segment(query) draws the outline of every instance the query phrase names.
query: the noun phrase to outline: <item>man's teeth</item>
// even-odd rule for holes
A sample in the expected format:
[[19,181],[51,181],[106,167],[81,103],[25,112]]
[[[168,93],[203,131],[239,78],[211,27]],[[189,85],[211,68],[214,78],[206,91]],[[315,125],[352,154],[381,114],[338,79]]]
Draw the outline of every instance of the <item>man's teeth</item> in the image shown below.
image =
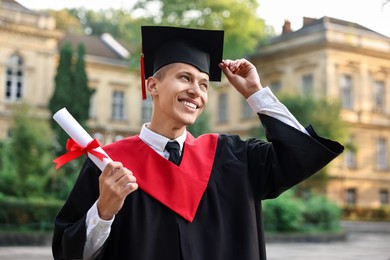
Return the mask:
[[181,101],[182,105],[183,103],[184,105],[189,107],[193,109],[196,109],[198,107],[196,105],[190,102],[185,101]]

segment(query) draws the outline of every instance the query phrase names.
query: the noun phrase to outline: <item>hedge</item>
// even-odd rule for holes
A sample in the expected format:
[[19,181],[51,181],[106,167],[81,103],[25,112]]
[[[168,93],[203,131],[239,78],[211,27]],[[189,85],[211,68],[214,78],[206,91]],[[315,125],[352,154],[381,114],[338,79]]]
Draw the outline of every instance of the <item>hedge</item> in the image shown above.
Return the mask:
[[53,229],[54,219],[64,202],[52,199],[38,198],[20,198],[5,196],[0,194],[0,228],[3,230],[17,230],[21,231],[26,230],[34,230],[45,231]]
[[329,232],[338,231],[341,229],[340,225],[341,211],[338,206],[322,196],[314,195],[306,199],[297,198],[293,196],[293,192],[290,191],[283,194],[278,198],[271,200],[267,200],[263,202],[263,209],[264,227],[266,231],[277,232],[302,232],[331,231]]

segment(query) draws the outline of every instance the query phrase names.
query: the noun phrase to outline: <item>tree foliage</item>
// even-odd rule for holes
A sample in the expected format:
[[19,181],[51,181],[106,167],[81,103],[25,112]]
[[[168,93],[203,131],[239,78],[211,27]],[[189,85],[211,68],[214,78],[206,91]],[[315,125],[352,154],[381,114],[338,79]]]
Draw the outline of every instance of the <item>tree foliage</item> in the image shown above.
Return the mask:
[[[108,32],[114,37],[123,43],[135,53],[140,53],[141,49],[141,42],[140,25],[181,26],[191,28],[225,30],[224,58],[233,59],[240,58],[250,54],[255,51],[257,45],[267,36],[270,29],[266,26],[264,21],[257,16],[256,12],[259,6],[257,0],[198,0],[194,1],[174,0],[137,0],[132,8],[126,9],[110,9],[95,11],[84,8],[69,9],[68,14],[56,13],[55,16],[60,18],[60,26],[66,26],[66,21],[62,22],[64,17],[69,14],[78,20],[83,29],[86,34],[100,35]],[[138,65],[139,56],[135,55],[131,60],[131,64]],[[78,25],[74,23],[69,23],[70,31],[75,31]]]
[[[73,49],[70,43],[66,43],[60,50],[60,58],[55,79],[55,87],[54,92],[49,102],[49,108],[53,116],[59,109],[66,107],[80,124],[85,127],[88,119],[89,113],[90,99],[93,93],[93,92],[88,86],[88,78],[85,69],[84,54],[85,56],[85,48],[83,44],[79,44],[76,64],[74,64]],[[62,128],[52,121],[52,127],[56,134],[58,143],[58,153],[60,154],[65,152],[65,147],[66,141],[69,137]]]
[[54,173],[52,160],[53,154],[53,144],[52,146],[53,134],[46,120],[34,118],[34,112],[28,105],[23,105],[16,110],[13,122],[12,134],[10,140],[3,142],[2,161],[0,168],[0,176],[1,182],[0,189],[3,194],[21,197],[29,197],[44,196],[46,185],[49,180]]
[[[55,90],[49,102],[49,109],[53,115],[59,110],[65,107],[84,128],[87,128],[87,122],[89,115],[90,100],[93,92],[88,86],[88,78],[85,69],[85,64],[84,59],[85,51],[84,44],[79,44],[78,49],[77,58],[75,64],[73,49],[70,43],[66,43],[60,50],[60,58],[55,79]],[[54,190],[58,196],[63,197],[67,194],[70,182],[74,181],[75,177],[81,166],[82,160],[83,159],[79,158],[65,165],[59,170],[57,175],[52,179],[49,185],[49,189]],[[64,154],[67,140],[69,136],[53,119],[51,125],[56,137],[56,156]]]
[[336,232],[340,231],[340,222],[341,212],[339,207],[334,203],[322,196],[314,194],[307,199],[297,198],[294,194],[291,189],[275,199],[263,201],[263,209],[264,227],[266,231],[277,232],[310,232],[317,231]]
[[85,53],[85,48],[83,44],[78,45],[77,60],[75,65],[73,75],[74,73],[74,80],[73,93],[76,93],[77,97],[76,102],[71,106],[72,114],[86,129],[87,127],[86,123],[89,118],[89,114],[90,100],[94,92],[91,88],[88,87],[88,77],[85,68],[85,63],[84,59]]
[[55,18],[56,22],[56,28],[62,30],[73,33],[79,34],[83,34],[84,32],[83,26],[79,18],[69,11],[71,10],[65,9],[61,9],[63,10],[48,10],[49,14]]
[[224,57],[232,59],[239,58],[245,55],[252,53],[262,37],[266,36],[266,27],[264,21],[257,17],[256,13],[259,3],[255,0],[198,0],[194,1],[174,0],[175,1],[161,0],[150,1],[144,0],[138,0],[133,8],[134,12],[141,13],[147,22],[148,20],[151,24],[189,27],[193,28],[225,30],[225,36]]
[[341,104],[337,101],[331,101],[325,98],[315,98],[310,95],[302,96],[304,95],[289,95],[283,94],[279,96],[280,101],[287,107],[303,126],[307,126],[310,124],[314,126],[318,135],[333,139],[343,141],[347,136],[347,129],[345,124],[342,120],[340,115],[341,109]]
[[[72,70],[73,49],[71,44],[67,42],[60,50],[60,57],[55,78],[55,85],[54,92],[49,102],[48,106],[50,111],[51,111],[52,115],[62,108],[65,107],[69,108],[73,106],[72,105],[74,97],[72,95],[73,91],[74,77]],[[52,120],[52,127],[56,134],[59,145],[64,145],[68,137],[60,127]],[[60,152],[63,152],[65,150],[60,148]]]

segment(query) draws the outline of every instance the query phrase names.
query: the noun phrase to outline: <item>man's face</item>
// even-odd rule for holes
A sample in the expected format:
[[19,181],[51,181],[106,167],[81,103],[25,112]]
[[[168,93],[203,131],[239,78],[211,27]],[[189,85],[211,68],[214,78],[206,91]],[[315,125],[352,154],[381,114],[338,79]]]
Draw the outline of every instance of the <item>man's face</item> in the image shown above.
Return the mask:
[[194,123],[197,118],[202,112],[207,104],[208,98],[209,78],[208,74],[201,72],[196,68],[191,65],[180,63],[175,63],[167,66],[169,66],[161,79],[153,78],[151,86],[148,86],[153,97],[154,103],[153,121],[163,125],[168,124],[176,128],[180,128]]

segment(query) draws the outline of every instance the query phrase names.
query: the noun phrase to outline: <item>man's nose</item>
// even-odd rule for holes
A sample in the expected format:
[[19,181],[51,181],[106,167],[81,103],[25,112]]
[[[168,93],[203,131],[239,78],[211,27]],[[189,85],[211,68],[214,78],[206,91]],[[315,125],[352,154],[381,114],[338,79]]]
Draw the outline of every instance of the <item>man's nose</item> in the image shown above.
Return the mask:
[[187,92],[192,95],[196,96],[200,96],[201,91],[200,86],[198,83],[194,83],[188,88]]

